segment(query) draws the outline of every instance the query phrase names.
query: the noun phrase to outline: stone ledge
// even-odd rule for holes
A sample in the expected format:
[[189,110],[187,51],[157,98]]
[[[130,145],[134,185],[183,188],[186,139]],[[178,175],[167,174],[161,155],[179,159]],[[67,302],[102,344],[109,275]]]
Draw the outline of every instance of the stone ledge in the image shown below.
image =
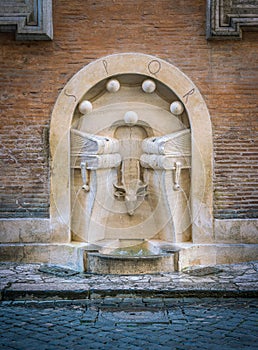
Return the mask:
[[[50,219],[31,218],[33,219],[25,218],[15,219],[0,219],[0,243],[49,243],[54,241],[51,235],[50,223]],[[258,244],[258,219],[215,219],[214,224],[215,240],[216,244],[240,244]]]
[[[20,303],[32,300],[39,300],[48,301],[68,299],[83,300],[97,300],[102,302],[104,298],[110,298],[109,305],[115,305],[114,298],[122,298],[124,303],[131,304],[132,298],[139,297],[143,298],[144,303],[153,305],[158,302],[154,298],[167,298],[169,303],[169,298],[196,297],[200,298],[209,297],[256,297],[258,292],[258,279],[257,274],[258,262],[253,261],[248,263],[217,265],[215,273],[210,271],[209,275],[190,275],[185,272],[161,273],[153,275],[149,274],[143,275],[104,275],[78,274],[64,277],[52,276],[54,274],[44,273],[39,270],[40,264],[0,263],[0,275],[3,282],[1,286],[1,293],[2,301],[13,300],[20,300]],[[199,265],[194,271],[202,269]],[[152,300],[145,300],[151,296]]]
[[197,265],[202,265],[209,266],[207,265],[228,264],[234,264],[244,262],[252,261],[257,259],[258,253],[258,244],[181,244],[181,250],[179,256],[179,271],[187,267]]
[[[44,263],[53,264],[73,269],[77,271],[84,271],[85,267],[84,256],[84,252],[87,244],[74,242],[72,243],[48,243],[35,244],[29,243],[12,243],[0,244],[0,254],[2,262],[37,263]],[[187,243],[178,245],[180,249],[179,256],[179,271],[187,267],[197,265],[204,265],[229,264],[252,261],[257,259],[258,253],[258,244],[195,244]]]
[[3,293],[1,301],[9,301],[20,300],[24,301],[29,300],[46,300],[50,299],[54,300],[58,298],[60,299],[73,300],[84,300],[88,299],[92,300],[101,298],[112,297],[120,297],[134,298],[139,297],[168,298],[205,298],[209,297],[216,298],[258,298],[258,290],[231,290],[233,289],[226,290],[214,289],[212,290],[207,288],[203,290],[198,289],[184,290],[158,290],[154,289],[144,290],[134,290],[130,289],[114,290],[78,290],[74,289],[68,290],[42,290],[38,289],[32,290],[12,290],[14,289],[7,290]]
[[46,263],[59,265],[74,269],[77,271],[83,271],[83,251],[80,244],[74,244],[44,243],[33,244],[31,243],[8,243],[6,244],[0,244],[0,251],[1,261],[15,262],[30,263]]

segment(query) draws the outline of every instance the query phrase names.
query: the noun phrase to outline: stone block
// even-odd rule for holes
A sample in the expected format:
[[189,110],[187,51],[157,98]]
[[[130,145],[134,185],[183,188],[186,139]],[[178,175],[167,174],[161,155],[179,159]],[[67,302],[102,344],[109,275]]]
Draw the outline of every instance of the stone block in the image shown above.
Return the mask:
[[35,244],[37,245],[29,244],[25,244],[23,248],[24,255],[22,261],[25,263],[32,263],[37,262],[46,263],[49,261],[50,251],[50,247],[49,245],[41,244]]
[[215,219],[214,223],[215,239],[216,243],[230,243],[234,244],[238,243],[249,244],[247,243],[254,244],[258,243],[258,219],[228,219],[221,220]]
[[249,261],[257,260],[258,252],[258,244],[222,244],[217,246],[216,263],[219,264],[233,264],[233,263]]
[[49,223],[49,219],[38,219],[35,218],[31,219],[0,219],[0,242],[3,243],[46,243],[50,242],[50,235],[51,235]]
[[23,245],[21,244],[0,244],[0,251],[1,261],[12,262],[22,262],[24,257],[24,252]]
[[83,252],[80,246],[71,244],[52,244],[50,248],[49,255],[49,263],[69,267],[78,271],[82,271],[84,270],[83,261]]
[[137,274],[156,273],[161,272],[170,272],[174,271],[174,254],[163,255],[159,255],[136,257],[138,256],[130,257],[122,256],[106,255],[98,253],[87,253],[87,271],[92,273],[105,274],[120,274],[124,275]]

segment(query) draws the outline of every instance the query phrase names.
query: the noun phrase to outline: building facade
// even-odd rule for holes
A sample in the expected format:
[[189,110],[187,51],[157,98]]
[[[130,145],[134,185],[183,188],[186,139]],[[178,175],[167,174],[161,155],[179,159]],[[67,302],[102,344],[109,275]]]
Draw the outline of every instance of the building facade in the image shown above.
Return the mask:
[[[184,241],[192,247],[182,258],[181,266],[200,263],[223,263],[252,260],[257,256],[258,230],[258,67],[257,42],[258,8],[257,1],[182,0],[134,1],[79,1],[45,0],[39,1],[17,1],[3,2],[0,12],[0,28],[1,56],[0,60],[1,130],[1,204],[0,239],[1,259],[31,262],[45,262],[63,264],[82,269],[83,243],[74,243],[70,223],[57,229],[55,216],[62,215],[54,208],[53,181],[55,182],[56,152],[50,151],[59,141],[53,141],[62,127],[70,107],[75,111],[85,94],[76,95],[77,88],[90,81],[89,90],[102,80],[94,80],[94,71],[87,68],[91,63],[98,72],[98,66],[95,62],[102,62],[103,79],[111,78],[118,75],[139,74],[158,81],[172,89],[185,106],[197,89],[208,110],[210,130],[201,121],[193,127],[198,118],[200,99],[188,112],[190,123],[194,129],[197,142],[208,135],[212,146],[208,157],[210,166],[205,165],[206,179],[210,184],[203,211],[208,210],[210,232],[209,239],[194,238],[194,234]],[[159,75],[159,65],[164,63],[168,71],[174,67],[181,72],[178,85]],[[69,175],[57,191],[60,201],[68,202],[71,195],[65,184],[71,180]],[[122,62],[120,69],[116,68],[110,73],[107,64],[119,56]],[[132,55],[145,68],[138,68],[128,61],[126,54]],[[144,70],[149,63],[143,59],[151,56],[154,66],[146,74]],[[62,179],[62,153],[57,168]],[[187,82],[192,82],[192,87],[181,91]],[[67,96],[69,102],[60,105],[63,96]],[[72,123],[72,116],[66,132]],[[67,196],[63,200],[63,191]],[[201,214],[197,221],[203,219]]]

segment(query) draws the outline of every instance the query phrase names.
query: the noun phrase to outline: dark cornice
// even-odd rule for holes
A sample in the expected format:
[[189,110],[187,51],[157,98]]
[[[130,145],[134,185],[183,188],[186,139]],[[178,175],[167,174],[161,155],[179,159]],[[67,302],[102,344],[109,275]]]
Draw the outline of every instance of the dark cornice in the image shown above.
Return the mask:
[[16,40],[53,40],[52,8],[52,0],[25,0],[21,1],[15,0],[0,0],[0,32],[7,32],[14,31],[16,34]]
[[258,0],[207,0],[207,39],[242,39],[242,29],[251,30],[258,30]]

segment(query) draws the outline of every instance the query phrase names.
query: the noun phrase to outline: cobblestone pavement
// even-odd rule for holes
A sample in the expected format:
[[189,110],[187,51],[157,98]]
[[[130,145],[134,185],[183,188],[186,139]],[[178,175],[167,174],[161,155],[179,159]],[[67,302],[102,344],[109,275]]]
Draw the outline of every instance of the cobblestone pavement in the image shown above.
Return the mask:
[[22,301],[4,301],[0,303],[0,349],[30,350],[87,349],[138,349],[142,350],[175,349],[220,349],[224,350],[233,349],[257,349],[258,336],[257,331],[257,299],[247,298],[179,298],[106,298],[91,300]]
[[167,273],[162,273],[155,275],[96,275],[79,273],[66,269],[47,270],[45,266],[34,264],[0,263],[0,278],[1,300],[30,299],[33,297],[42,298],[51,298],[57,297],[70,299],[93,298],[101,296],[112,296],[127,295],[142,296],[147,295],[180,297],[185,296],[229,296],[256,297],[258,293],[258,261],[231,265],[218,265],[211,267],[194,266],[181,272]]

